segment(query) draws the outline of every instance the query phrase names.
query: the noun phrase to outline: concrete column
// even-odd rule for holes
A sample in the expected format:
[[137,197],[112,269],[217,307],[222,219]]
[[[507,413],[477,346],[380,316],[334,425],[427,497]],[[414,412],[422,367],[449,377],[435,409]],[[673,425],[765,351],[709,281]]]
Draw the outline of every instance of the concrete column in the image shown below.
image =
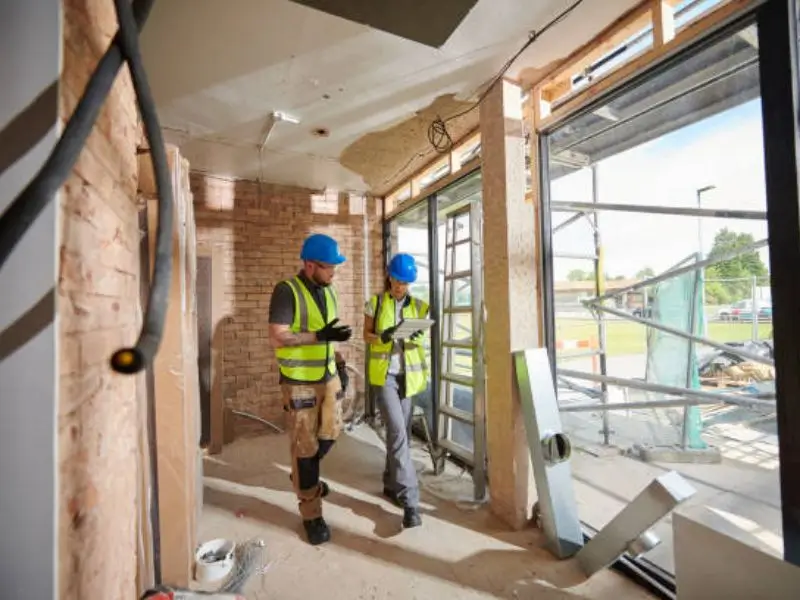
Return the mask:
[[485,326],[487,443],[489,484],[492,511],[513,528],[522,528],[528,520],[532,501],[529,497],[530,461],[511,352],[539,345],[536,240],[537,227],[535,207],[525,196],[525,152],[520,87],[505,81],[496,85],[481,104],[480,113],[482,149],[484,232],[484,277],[486,316]]

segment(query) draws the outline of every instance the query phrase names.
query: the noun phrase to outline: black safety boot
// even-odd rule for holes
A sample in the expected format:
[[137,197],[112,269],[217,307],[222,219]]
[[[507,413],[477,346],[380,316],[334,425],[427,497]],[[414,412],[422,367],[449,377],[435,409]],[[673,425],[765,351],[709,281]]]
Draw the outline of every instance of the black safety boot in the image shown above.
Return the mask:
[[391,502],[397,506],[401,506],[401,503],[397,496],[393,491],[388,488],[383,488],[383,496]]
[[403,526],[405,528],[411,528],[419,526],[423,523],[421,517],[418,507],[404,507]]
[[328,542],[331,536],[330,531],[325,520],[321,517],[315,519],[303,521],[303,525],[305,529],[308,541],[312,545],[319,545]]

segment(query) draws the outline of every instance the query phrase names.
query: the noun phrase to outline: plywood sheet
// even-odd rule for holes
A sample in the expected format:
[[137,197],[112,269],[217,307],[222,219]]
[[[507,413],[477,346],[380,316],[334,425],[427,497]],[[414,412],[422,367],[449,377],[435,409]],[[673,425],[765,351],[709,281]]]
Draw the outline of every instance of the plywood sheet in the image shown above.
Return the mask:
[[[158,457],[162,581],[172,586],[187,586],[191,578],[193,554],[196,543],[197,514],[199,510],[199,379],[197,365],[197,331],[195,294],[196,260],[194,218],[187,177],[188,167],[174,148],[168,148],[174,197],[173,268],[169,300],[163,339],[153,367],[154,374]],[[148,216],[150,232],[156,232],[158,200],[148,200]],[[154,233],[150,239],[150,255],[154,255],[155,237]],[[150,161],[148,156],[142,156],[140,162]]]
[[[473,103],[458,100],[452,93],[437,98],[427,107],[419,111],[413,116],[387,129],[367,134],[352,143],[341,153],[340,162],[344,167],[362,176],[365,182],[376,195],[383,195],[399,184],[436,157],[437,151],[428,140],[428,129],[437,116],[445,119],[474,107]],[[458,142],[478,126],[479,110],[475,108],[462,116],[447,122],[447,130],[454,142]]]

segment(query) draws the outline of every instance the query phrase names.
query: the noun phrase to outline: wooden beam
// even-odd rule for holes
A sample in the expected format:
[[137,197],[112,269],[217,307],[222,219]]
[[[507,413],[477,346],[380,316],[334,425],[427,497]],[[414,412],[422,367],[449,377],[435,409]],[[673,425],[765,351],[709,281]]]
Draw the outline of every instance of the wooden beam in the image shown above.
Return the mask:
[[647,0],[615,21],[591,41],[584,45],[574,52],[552,72],[538,83],[534,89],[535,93],[546,102],[552,102],[572,90],[572,76],[584,70],[603,56],[614,50],[622,43],[638,32],[643,30],[651,24],[652,10],[651,0]]
[[[429,169],[432,164],[439,160],[441,155],[436,153],[431,149],[433,156],[422,165],[413,171],[410,175],[403,179],[401,183],[389,189],[388,193],[380,193],[386,199],[401,195],[400,192],[413,181]],[[479,127],[476,126],[459,139],[453,146],[452,152],[464,145],[468,145],[469,141],[479,134]],[[412,189],[412,196],[416,195],[416,191]],[[375,190],[379,193],[384,190]]]
[[483,153],[483,176],[482,181],[484,286],[489,293],[485,293],[484,342],[486,357],[486,423],[491,504],[491,511],[516,530],[525,527],[530,516],[529,485],[530,461],[517,386],[515,384],[512,351],[538,346],[540,309],[536,292],[535,211],[533,206],[525,202],[524,141],[521,136],[522,109],[518,87],[505,82],[489,93],[480,108]]
[[599,79],[591,85],[553,109],[547,117],[543,115],[536,125],[536,131],[540,132],[550,127],[601,95],[637,74],[642,72],[700,37],[707,32],[738,16],[754,5],[755,0],[730,0],[679,30],[671,40],[642,54],[642,55]]
[[415,195],[420,193],[424,190],[429,188],[435,181],[423,186],[423,180],[444,167],[448,165],[448,173],[439,178],[440,179],[450,174],[449,169],[453,152],[452,151],[444,155],[439,155],[438,159],[431,163],[418,175],[412,179],[412,193]]
[[659,47],[672,40],[675,36],[675,28],[674,9],[668,0],[652,0],[652,18],[653,26],[654,46]]
[[387,202],[384,220],[390,220],[400,213],[405,211],[421,202],[434,193],[444,188],[472,172],[481,168],[481,157],[477,156],[462,165],[460,170],[450,174],[429,186],[419,193],[411,197],[400,203],[390,206]]

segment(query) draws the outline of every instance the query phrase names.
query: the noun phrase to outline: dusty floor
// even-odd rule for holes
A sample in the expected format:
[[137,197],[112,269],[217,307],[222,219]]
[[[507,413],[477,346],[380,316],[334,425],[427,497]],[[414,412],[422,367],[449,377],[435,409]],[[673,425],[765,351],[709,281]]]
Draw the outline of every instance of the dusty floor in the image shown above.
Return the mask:
[[540,547],[543,541],[536,529],[510,533],[486,508],[470,505],[471,479],[454,468],[438,478],[432,477],[426,455],[415,448],[416,467],[422,472],[424,525],[416,530],[401,531],[401,512],[379,496],[383,454],[378,436],[364,425],[352,433],[344,434],[323,465],[323,474],[333,490],[326,500],[325,515],[332,529],[331,543],[314,549],[305,542],[288,476],[288,450],[285,437],[277,434],[235,441],[221,455],[205,459],[204,511],[200,526],[200,541],[223,537],[239,540],[259,537],[265,540],[267,569],[250,583],[247,596],[252,600],[270,598],[293,599],[324,598],[328,600],[363,598],[427,599],[436,598],[459,599],[495,598],[552,600],[577,597],[622,600],[651,598],[645,591],[615,572],[605,571],[586,581],[572,561],[558,561]]

